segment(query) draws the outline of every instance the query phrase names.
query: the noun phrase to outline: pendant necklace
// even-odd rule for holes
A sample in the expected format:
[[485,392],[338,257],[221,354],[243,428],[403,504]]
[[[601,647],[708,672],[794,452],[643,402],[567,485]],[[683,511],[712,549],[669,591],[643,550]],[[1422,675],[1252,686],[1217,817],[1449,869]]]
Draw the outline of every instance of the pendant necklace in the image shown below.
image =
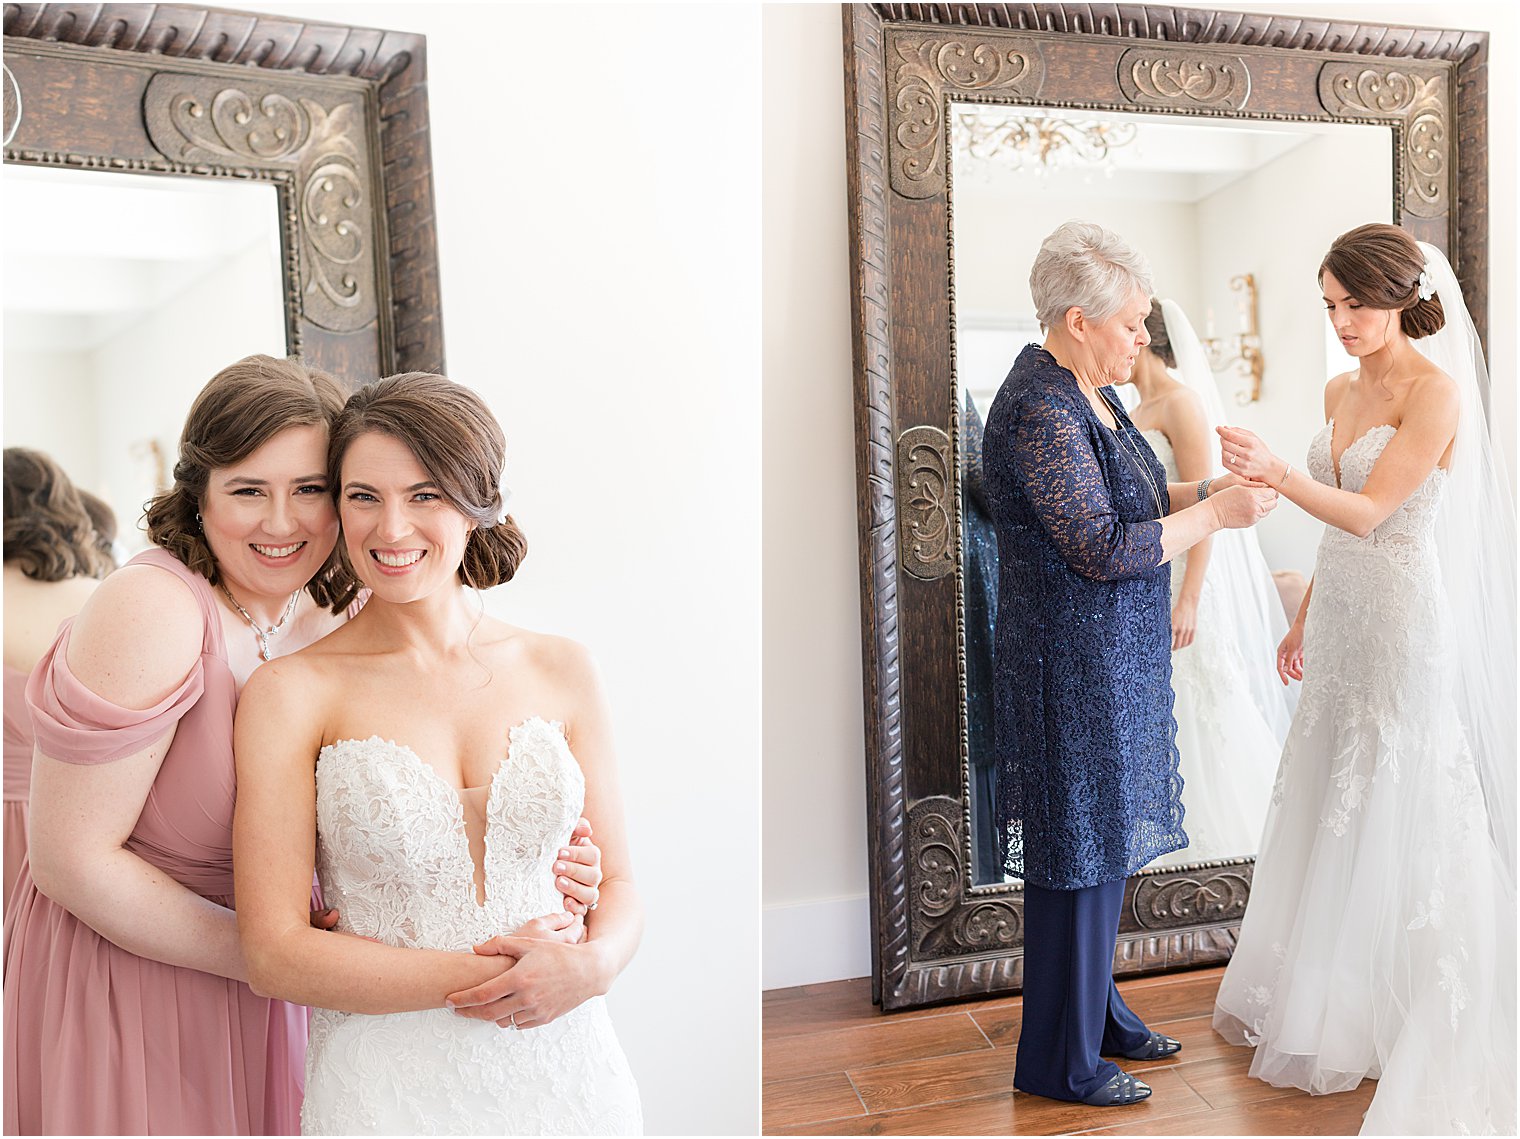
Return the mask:
[[301,591],[297,590],[293,593],[280,619],[266,630],[262,628],[247,610],[237,601],[224,584],[219,583],[219,587],[225,596],[254,632],[259,644],[259,657],[266,662],[272,659],[269,644],[269,638],[279,631],[290,617],[296,607]]

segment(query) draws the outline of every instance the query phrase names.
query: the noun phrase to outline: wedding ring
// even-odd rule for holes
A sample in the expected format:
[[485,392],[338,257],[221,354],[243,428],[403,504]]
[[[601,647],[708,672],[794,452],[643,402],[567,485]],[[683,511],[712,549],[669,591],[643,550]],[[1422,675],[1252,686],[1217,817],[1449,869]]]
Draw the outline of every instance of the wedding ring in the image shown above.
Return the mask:
[[515,1023],[515,1012],[510,1014],[509,1013],[510,1029],[517,1030],[519,1026]]

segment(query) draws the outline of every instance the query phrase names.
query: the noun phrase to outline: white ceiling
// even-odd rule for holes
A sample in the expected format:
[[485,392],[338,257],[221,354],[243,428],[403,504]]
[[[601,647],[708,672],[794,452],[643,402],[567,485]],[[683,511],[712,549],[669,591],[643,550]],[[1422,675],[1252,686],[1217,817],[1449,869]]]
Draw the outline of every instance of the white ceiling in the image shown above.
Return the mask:
[[1112,174],[1088,166],[1056,167],[1040,174],[993,159],[978,159],[958,152],[954,157],[955,192],[1012,196],[1039,194],[1073,200],[1114,197],[1116,179],[1122,178],[1124,196],[1133,200],[1196,203],[1321,134],[1348,129],[1346,124],[1290,123],[1099,112],[1069,111],[1050,108],[954,104],[955,114],[967,113],[993,123],[1012,114],[1135,124],[1137,134],[1133,143],[1112,150]]

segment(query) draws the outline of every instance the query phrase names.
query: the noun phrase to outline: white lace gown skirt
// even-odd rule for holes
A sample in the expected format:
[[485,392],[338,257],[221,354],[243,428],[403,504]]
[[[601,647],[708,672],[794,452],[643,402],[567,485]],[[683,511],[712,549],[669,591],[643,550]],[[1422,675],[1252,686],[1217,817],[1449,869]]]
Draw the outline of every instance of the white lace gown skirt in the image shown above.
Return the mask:
[[[1155,867],[1248,855],[1257,851],[1282,745],[1253,699],[1246,678],[1248,664],[1236,643],[1224,633],[1233,626],[1229,614],[1222,612],[1220,596],[1206,576],[1199,603],[1194,643],[1172,653],[1172,677],[1179,769],[1184,781],[1184,825],[1190,845],[1152,862]],[[1185,567],[1185,562],[1173,572],[1174,596]],[[1258,669],[1271,662],[1254,662]]]
[[1213,1026],[1231,1042],[1256,1046],[1250,1074],[1272,1084],[1325,1093],[1354,1089],[1363,1077],[1382,1077],[1362,1133],[1514,1133],[1515,1119],[1514,962],[1500,960],[1514,940],[1498,926],[1514,920],[1512,899],[1506,902],[1473,763],[1458,722],[1452,693],[1454,648],[1444,635],[1438,567],[1416,547],[1392,550],[1331,531],[1321,548],[1305,635],[1306,670],[1301,698],[1282,758],[1239,942],[1221,985]]
[[641,1132],[641,1108],[631,1071],[614,1033],[602,998],[594,998],[560,1019],[537,1029],[515,1031],[441,1010],[370,1016],[317,1009],[313,1011],[302,1134],[439,1135],[627,1135]]

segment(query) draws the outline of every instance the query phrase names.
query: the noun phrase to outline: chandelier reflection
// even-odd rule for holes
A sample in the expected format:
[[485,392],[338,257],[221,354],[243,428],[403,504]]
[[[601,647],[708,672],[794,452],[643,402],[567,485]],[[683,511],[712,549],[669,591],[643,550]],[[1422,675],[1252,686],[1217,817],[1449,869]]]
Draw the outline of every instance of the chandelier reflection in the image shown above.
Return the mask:
[[975,160],[1001,163],[1013,169],[1026,169],[1041,175],[1057,168],[1095,168],[1111,176],[1115,164],[1112,151],[1134,143],[1137,132],[1136,123],[1075,119],[1039,113],[994,116],[965,109],[953,115],[953,140],[956,151]]

